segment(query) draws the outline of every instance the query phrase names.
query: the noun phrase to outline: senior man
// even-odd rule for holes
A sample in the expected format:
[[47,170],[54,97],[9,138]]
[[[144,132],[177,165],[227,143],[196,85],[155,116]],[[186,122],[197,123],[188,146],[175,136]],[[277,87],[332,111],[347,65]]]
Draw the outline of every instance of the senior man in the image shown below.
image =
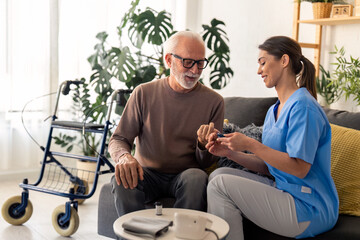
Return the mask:
[[[222,129],[224,114],[224,100],[218,93],[198,82],[203,69],[207,67],[208,61],[205,57],[205,46],[202,38],[199,34],[189,31],[181,31],[170,37],[164,44],[164,64],[171,69],[169,77],[142,84],[135,88],[128,101],[120,121],[109,143],[109,149],[112,159],[116,162],[115,171],[112,181],[113,191],[117,213],[121,216],[127,213],[145,208],[145,204],[162,197],[175,197],[174,207],[206,211],[206,188],[208,176],[203,170],[212,164],[218,158],[208,152],[205,147],[208,135],[216,129]],[[134,156],[130,155],[134,140],[136,138],[136,148]]]

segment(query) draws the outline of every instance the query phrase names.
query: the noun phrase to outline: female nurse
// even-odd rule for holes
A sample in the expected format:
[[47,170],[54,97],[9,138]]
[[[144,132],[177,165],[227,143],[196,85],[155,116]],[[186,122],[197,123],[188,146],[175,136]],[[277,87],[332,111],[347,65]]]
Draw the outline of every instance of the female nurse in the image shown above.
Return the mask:
[[[220,168],[212,172],[207,190],[208,196],[208,211],[226,220],[230,226],[230,231],[227,239],[244,239],[242,221],[244,217],[253,222],[260,227],[277,234],[288,237],[299,238],[311,237],[331,229],[337,221],[339,203],[336,189],[330,173],[331,145],[331,129],[326,116],[321,107],[316,100],[315,75],[315,69],[312,63],[306,58],[302,54],[300,45],[292,39],[284,36],[276,36],[268,39],[259,46],[258,73],[262,78],[267,88],[275,88],[279,100],[268,110],[263,127],[262,143],[239,133],[225,134],[225,137],[218,138],[216,134],[212,134],[206,147],[213,155],[224,156],[251,170],[271,176],[269,178],[241,170],[228,168]],[[246,150],[254,154],[242,153]]]

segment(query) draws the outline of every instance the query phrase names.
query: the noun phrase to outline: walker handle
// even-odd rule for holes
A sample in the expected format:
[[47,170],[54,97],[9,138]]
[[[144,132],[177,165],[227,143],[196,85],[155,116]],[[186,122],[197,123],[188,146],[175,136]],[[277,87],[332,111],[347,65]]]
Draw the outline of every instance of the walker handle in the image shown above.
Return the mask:
[[63,95],[67,95],[70,91],[70,85],[73,84],[78,85],[82,83],[82,81],[76,80],[67,80],[67,82],[66,80],[64,84],[66,85],[62,88],[62,93]]

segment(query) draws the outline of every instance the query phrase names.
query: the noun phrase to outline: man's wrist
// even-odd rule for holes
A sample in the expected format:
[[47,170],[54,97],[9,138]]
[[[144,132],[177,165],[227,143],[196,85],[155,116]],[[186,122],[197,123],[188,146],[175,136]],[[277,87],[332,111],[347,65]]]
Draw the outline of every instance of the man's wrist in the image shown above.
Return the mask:
[[206,144],[202,144],[199,140],[198,138],[198,146],[200,150],[206,150],[205,145]]
[[116,163],[118,163],[121,158],[128,154],[131,154],[129,152],[125,152],[121,154],[117,159],[118,159]]

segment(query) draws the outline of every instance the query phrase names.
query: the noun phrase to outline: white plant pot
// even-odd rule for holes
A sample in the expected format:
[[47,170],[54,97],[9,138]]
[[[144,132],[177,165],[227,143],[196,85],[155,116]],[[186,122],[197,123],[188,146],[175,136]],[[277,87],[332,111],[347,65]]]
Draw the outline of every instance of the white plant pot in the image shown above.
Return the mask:
[[89,183],[93,183],[94,181],[97,162],[93,162],[77,160],[78,177],[80,178],[87,181]]

